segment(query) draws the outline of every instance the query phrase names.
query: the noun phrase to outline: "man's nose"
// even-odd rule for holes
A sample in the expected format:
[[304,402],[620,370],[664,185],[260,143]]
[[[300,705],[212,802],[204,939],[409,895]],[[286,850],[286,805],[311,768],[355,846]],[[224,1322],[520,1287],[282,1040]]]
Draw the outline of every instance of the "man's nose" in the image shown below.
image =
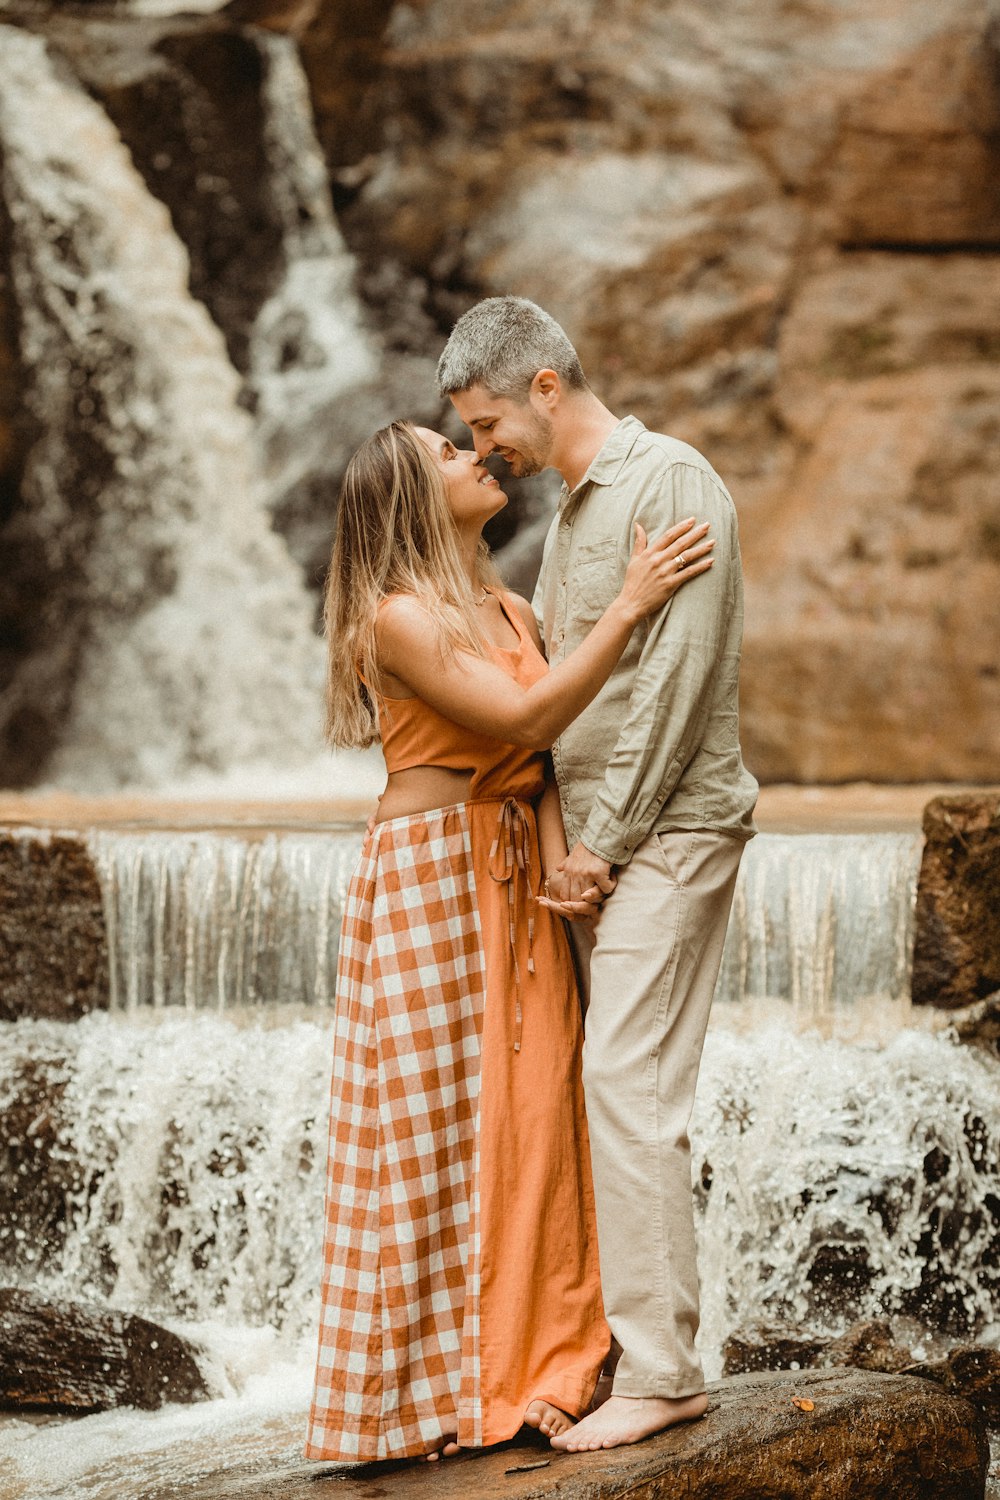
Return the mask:
[[473,439],[477,460],[481,461],[487,457],[496,450],[496,445],[491,436],[485,433],[473,433]]

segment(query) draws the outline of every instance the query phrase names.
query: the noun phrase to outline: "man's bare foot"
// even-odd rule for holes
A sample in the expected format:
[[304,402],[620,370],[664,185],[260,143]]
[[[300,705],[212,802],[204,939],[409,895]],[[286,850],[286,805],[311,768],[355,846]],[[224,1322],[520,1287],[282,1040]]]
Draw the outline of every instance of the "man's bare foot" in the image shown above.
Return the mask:
[[429,1462],[439,1461],[441,1458],[453,1456],[462,1450],[453,1438],[446,1436],[441,1441],[441,1446],[433,1449],[422,1455],[422,1461]]
[[571,1452],[595,1450],[633,1443],[677,1423],[701,1418],[707,1407],[707,1394],[701,1393],[680,1399],[611,1397],[567,1432],[554,1436],[551,1440],[553,1447]]
[[535,1428],[551,1438],[568,1431],[575,1425],[574,1420],[560,1409],[541,1399],[534,1399],[527,1407],[524,1414],[524,1424]]

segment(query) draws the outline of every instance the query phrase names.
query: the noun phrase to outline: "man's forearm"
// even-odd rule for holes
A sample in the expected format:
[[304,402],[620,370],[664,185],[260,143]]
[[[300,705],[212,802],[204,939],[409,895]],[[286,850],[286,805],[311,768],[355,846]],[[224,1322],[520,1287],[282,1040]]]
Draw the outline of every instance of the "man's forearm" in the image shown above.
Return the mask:
[[550,875],[566,858],[568,851],[557,785],[548,766],[545,789],[536,809],[541,861],[543,876]]

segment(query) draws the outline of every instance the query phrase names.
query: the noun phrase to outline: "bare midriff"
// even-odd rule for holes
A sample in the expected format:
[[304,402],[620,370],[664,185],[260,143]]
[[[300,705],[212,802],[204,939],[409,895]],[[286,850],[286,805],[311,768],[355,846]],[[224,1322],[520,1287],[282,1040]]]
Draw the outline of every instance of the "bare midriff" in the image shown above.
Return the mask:
[[444,767],[429,765],[412,767],[388,774],[386,787],[379,801],[375,817],[378,822],[450,806],[467,800],[474,772],[449,769]]

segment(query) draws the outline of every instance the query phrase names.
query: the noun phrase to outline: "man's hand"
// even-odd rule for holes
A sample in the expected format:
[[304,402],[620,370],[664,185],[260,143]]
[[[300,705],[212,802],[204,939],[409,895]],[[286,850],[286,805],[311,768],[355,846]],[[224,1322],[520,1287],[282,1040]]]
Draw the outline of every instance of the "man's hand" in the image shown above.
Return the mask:
[[555,881],[559,878],[558,899],[572,901],[603,899],[614,891],[617,882],[611,872],[611,865],[578,842],[574,848],[550,878],[550,891],[556,895]]

